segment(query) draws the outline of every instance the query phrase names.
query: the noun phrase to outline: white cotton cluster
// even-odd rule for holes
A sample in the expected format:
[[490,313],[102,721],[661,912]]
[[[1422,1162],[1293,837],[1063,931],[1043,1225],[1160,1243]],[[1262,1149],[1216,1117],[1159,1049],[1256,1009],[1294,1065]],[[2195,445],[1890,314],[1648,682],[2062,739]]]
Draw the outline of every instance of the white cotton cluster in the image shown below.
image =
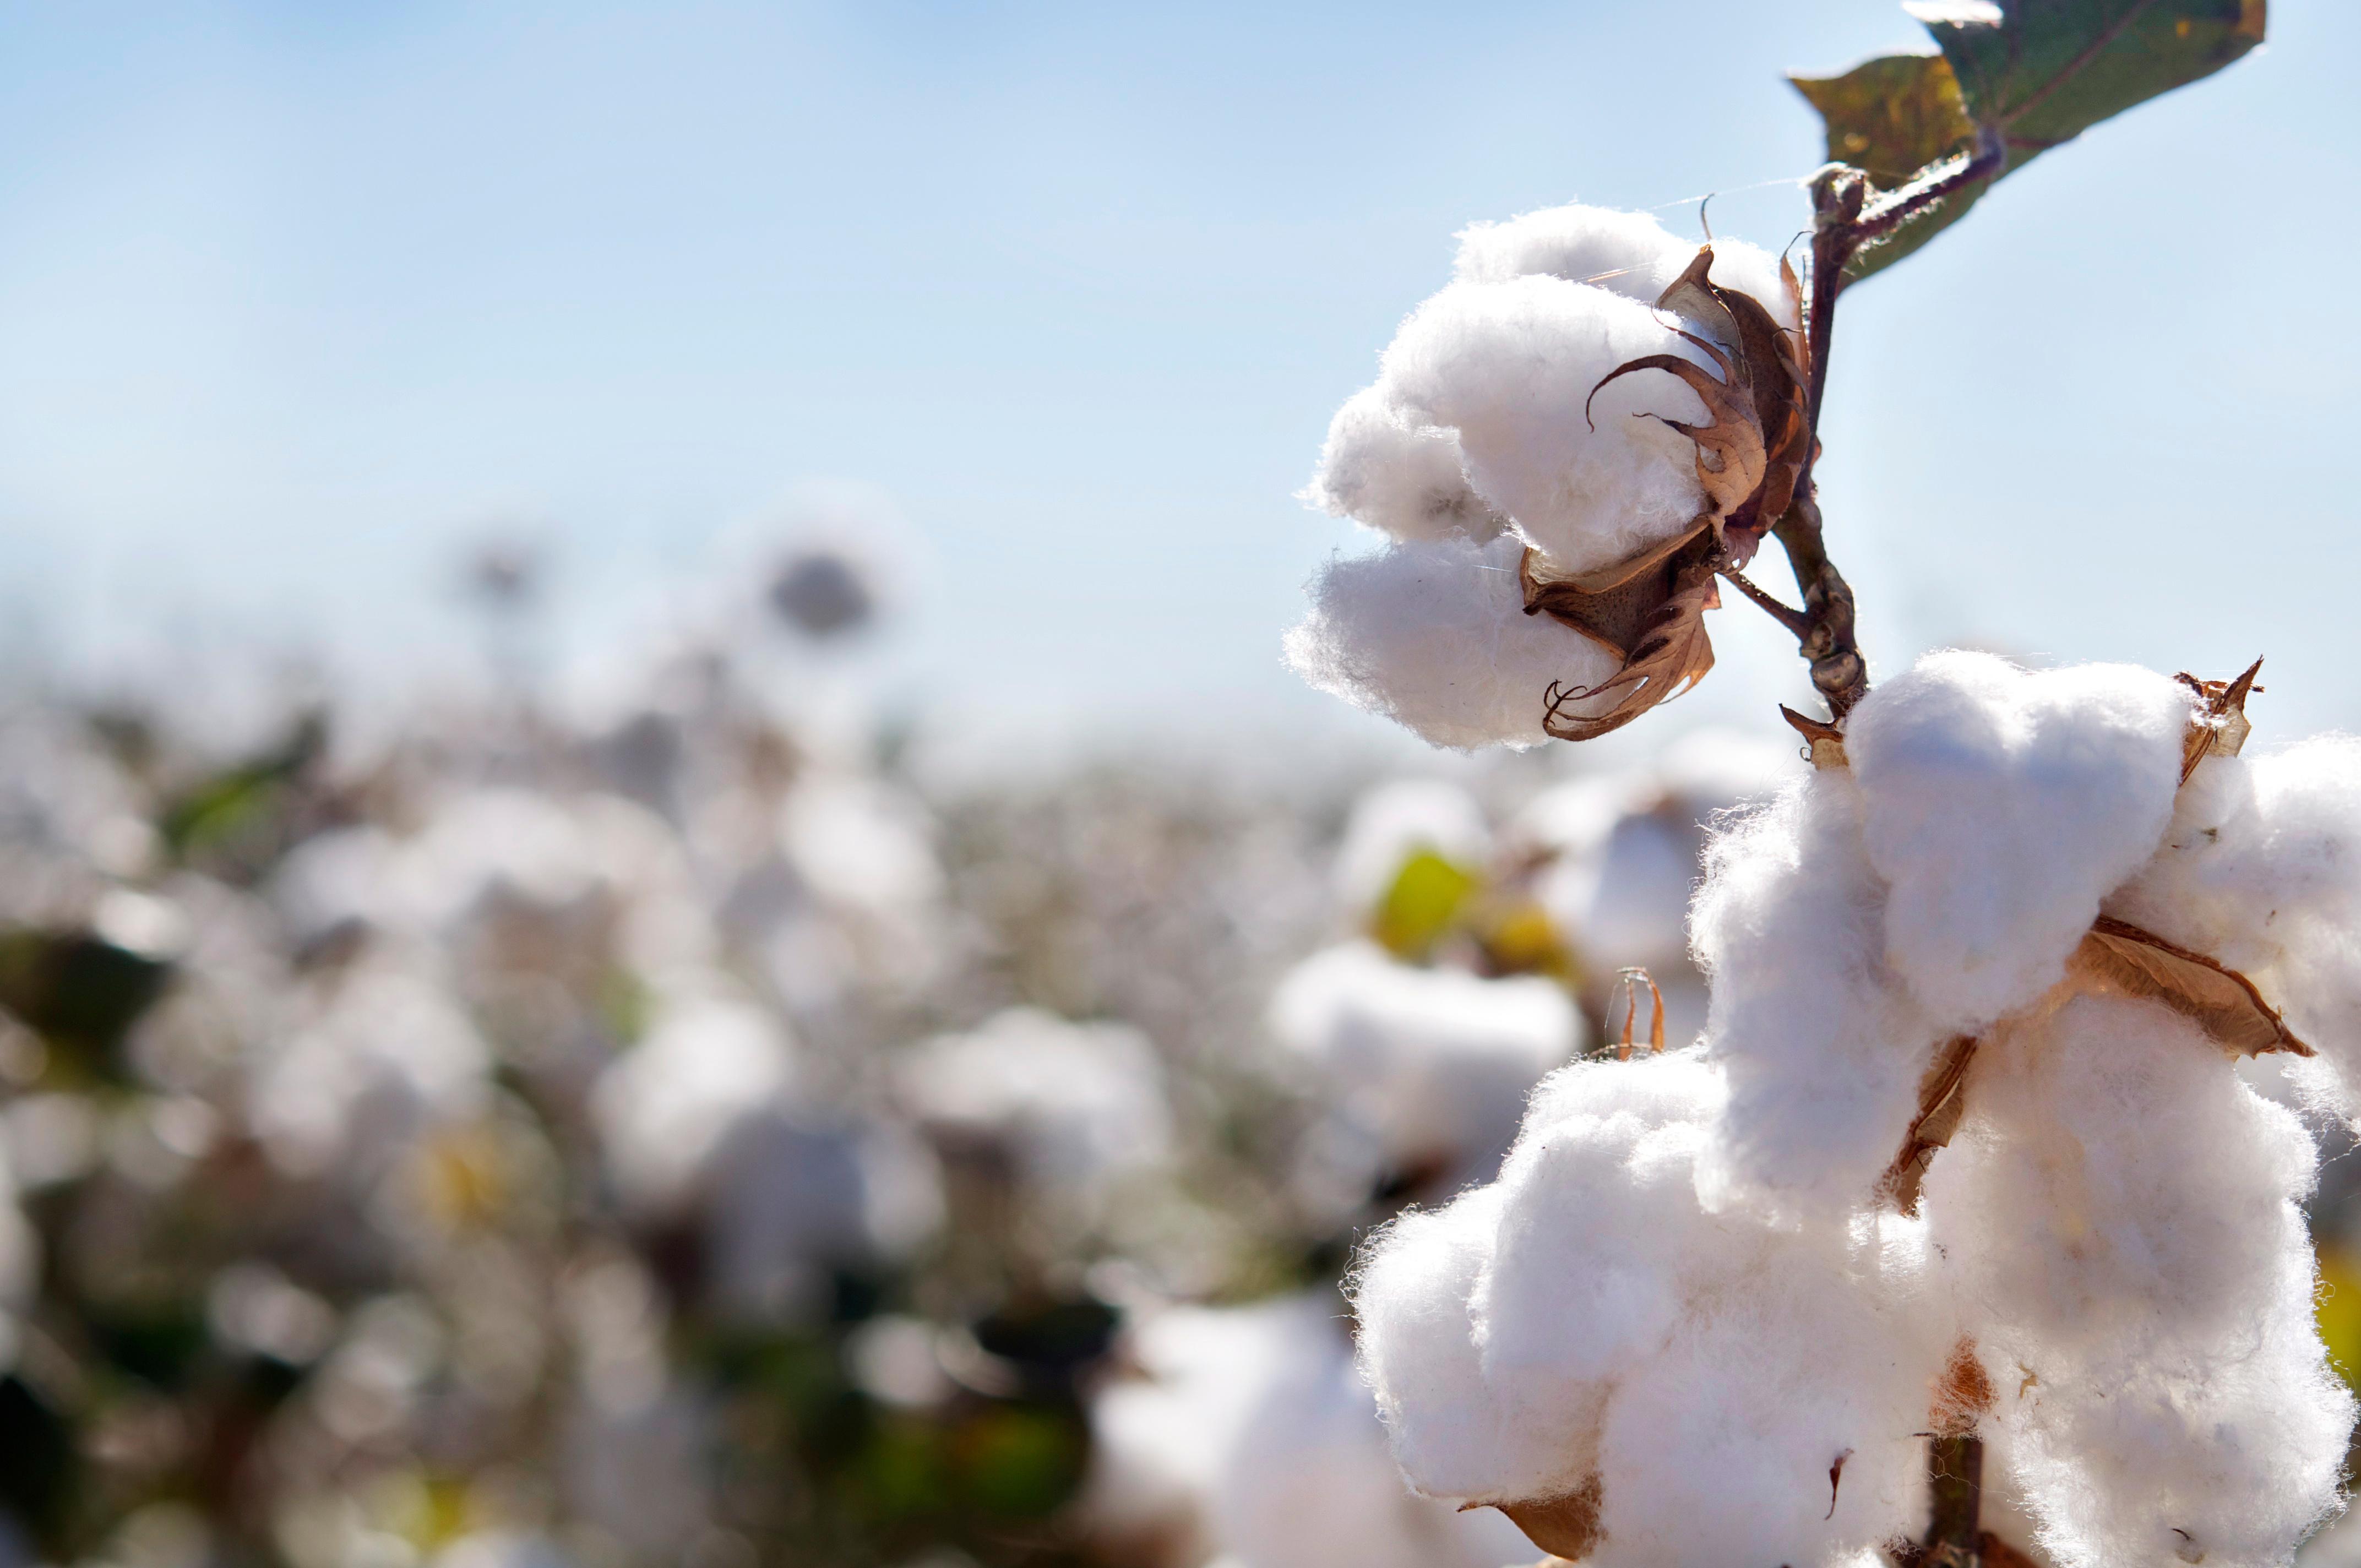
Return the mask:
[[[1400,1217],[1365,1253],[1355,1288],[1362,1358],[1405,1472],[1422,1490],[1441,1497],[1495,1503],[1577,1497],[1598,1485],[1598,1564],[1742,1561],[1824,1563],[1905,1532],[1924,1500],[1919,1443],[1929,1378],[1943,1356],[1947,1325],[1928,1296],[1909,1229],[1834,1225],[1784,1230],[1746,1211],[1710,1212],[1697,1195],[1697,1166],[1723,1106],[1719,1073],[1693,1052],[1566,1067],[1542,1086],[1500,1179],[1438,1211]],[[1832,1497],[1828,1471],[1846,1454]]]
[[1109,1382],[1091,1402],[1094,1458],[1082,1511],[1091,1535],[1121,1560],[1168,1568],[1195,1568],[1212,1559],[1245,1568],[1496,1568],[1531,1557],[1532,1549],[1505,1519],[1488,1511],[1464,1513],[1409,1492],[1389,1456],[1372,1396],[1356,1374],[1342,1303],[1324,1288],[1241,1308],[1170,1308],[1149,1316],[1126,1335],[1132,1376]]
[[[1607,651],[1546,617],[1525,617],[1518,568],[1528,546],[1559,576],[1613,565],[1687,531],[1708,509],[1692,442],[1662,421],[1698,422],[1703,403],[1674,376],[1639,373],[1601,385],[1620,365],[1655,354],[1710,364],[1681,332],[1707,333],[1653,303],[1697,252],[1647,215],[1570,205],[1464,234],[1456,280],[1411,314],[1382,358],[1379,378],[1336,414],[1306,500],[1383,532],[1393,542],[1378,554],[1333,561],[1312,587],[1313,613],[1288,637],[1287,658],[1313,685],[1397,720],[1441,747],[1537,743],[1548,685],[1592,686],[1617,666]],[[1770,258],[1742,243],[1717,242],[1714,279],[1752,294],[1791,325],[1794,315]]]
[[1445,1190],[1488,1176],[1510,1144],[1532,1086],[1582,1047],[1586,1030],[1567,992],[1545,976],[1487,978],[1460,969],[1415,967],[1398,962],[1373,943],[1356,941],[1327,948],[1304,960],[1279,983],[1268,1011],[1273,1036],[1312,1070],[1332,1115],[1369,1142],[1382,1170],[1429,1170]]
[[1107,1183],[1159,1164],[1169,1153],[1172,1132],[1161,1066],[1148,1037],[1127,1024],[1070,1022],[1038,1008],[1005,1009],[972,1032],[941,1036],[911,1047],[896,1065],[895,1080],[900,1102],[932,1133],[961,1142],[987,1140],[1009,1154],[1020,1176],[1045,1201],[1086,1214],[1097,1212],[1107,1197]]
[[[2157,674],[2115,665],[2029,673],[1986,655],[1944,652],[1872,691],[1847,722],[1848,767],[1817,772],[1720,828],[1693,913],[1695,950],[1712,984],[1708,1025],[1693,1055],[1569,1068],[1538,1091],[1499,1182],[1389,1227],[1361,1265],[1362,1355],[1411,1480],[1441,1497],[1532,1501],[1600,1484],[1598,1563],[1753,1560],[1821,1563],[1925,1527],[1916,1476],[1936,1380],[1954,1343],[1972,1344],[1994,1398],[1982,1421],[1992,1487],[2020,1501],[2036,1545],[2064,1568],[2139,1562],[2278,1564],[2334,1505],[2354,1402],[2329,1370],[2312,1315],[2314,1266],[2301,1213],[2316,1156],[2300,1122],[2246,1085],[2222,1045],[2177,1011],[2094,982],[2069,961],[2103,912],[2243,970],[2320,1051],[2336,1089],[2361,1067],[2361,745],[2330,740],[2254,760],[2209,755],[2180,783],[2196,694]],[[1979,1040],[1961,1093],[1967,1117],[1927,1173],[1916,1222],[1884,1213],[1881,1185],[1946,1041]],[[1830,1518],[1827,1466],[1850,1448]]]

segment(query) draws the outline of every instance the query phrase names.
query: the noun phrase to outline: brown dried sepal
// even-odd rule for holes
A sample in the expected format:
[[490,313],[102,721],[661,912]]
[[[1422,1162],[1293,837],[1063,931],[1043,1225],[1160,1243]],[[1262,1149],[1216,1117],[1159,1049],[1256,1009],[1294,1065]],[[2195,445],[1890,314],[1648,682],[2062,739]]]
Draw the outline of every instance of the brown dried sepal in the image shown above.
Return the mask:
[[1936,1150],[1948,1146],[1962,1118],[1965,1107],[1964,1082],[1981,1040],[1974,1035],[1961,1035],[1945,1043],[1921,1080],[1917,1111],[1902,1141],[1901,1148],[1877,1185],[1879,1192],[1899,1213],[1916,1216],[1923,1176]]
[[1651,1055],[1661,1055],[1664,1052],[1666,1034],[1664,1000],[1661,989],[1643,967],[1632,966],[1619,970],[1617,979],[1620,986],[1624,990],[1627,1003],[1620,1040],[1614,1049],[1615,1058],[1620,1061],[1630,1061],[1636,1046],[1635,1032],[1639,988],[1644,984],[1650,995],[1652,1010],[1649,1047]]
[[1511,1519],[1535,1546],[1559,1559],[1576,1563],[1589,1555],[1602,1538],[1598,1521],[1603,1490],[1599,1477],[1594,1475],[1576,1491],[1555,1497],[1493,1505]]
[[1842,729],[1838,726],[1811,718],[1782,704],[1780,707],[1782,718],[1806,740],[1806,756],[1817,771],[1842,770],[1849,767],[1849,758],[1845,749]]
[[[1659,415],[1646,414],[1691,437],[1697,447],[1697,472],[1709,502],[1708,516],[1735,568],[1746,565],[1763,533],[1787,511],[1813,444],[1808,414],[1808,345],[1780,324],[1764,305],[1741,291],[1722,288],[1711,280],[1712,247],[1708,244],[1659,298],[1657,306],[1705,329],[1717,342],[1678,327],[1674,330],[1706,356],[1718,375],[1677,355],[1651,355],[1625,363],[1599,382],[1598,387],[1642,369],[1662,370],[1683,381],[1706,405],[1707,422],[1695,425]],[[1793,273],[1783,262],[1783,280],[1793,301],[1801,299]]]
[[[1669,592],[1639,625],[1618,672],[1592,687],[1570,687],[1554,681],[1544,694],[1543,732],[1556,739],[1577,741],[1609,733],[1698,683],[1711,669],[1715,659],[1704,621],[1705,613],[1720,605],[1716,573],[1719,547],[1701,530],[1686,550],[1673,558]],[[1574,712],[1577,705],[1593,706],[1595,712]]]
[[2191,720],[2185,737],[2180,782],[2186,784],[2207,755],[2237,755],[2251,731],[2251,722],[2243,711],[2249,694],[2264,689],[2253,684],[2263,661],[2260,657],[2230,682],[2202,681],[2184,671],[2175,678],[2196,693],[2202,706]]
[[2280,1050],[2310,1058],[2314,1049],[2293,1034],[2247,976],[2127,922],[2102,916],[2070,958],[2069,979],[2089,989],[2156,1000],[2197,1024],[2220,1045],[2235,1055],[2257,1056]]

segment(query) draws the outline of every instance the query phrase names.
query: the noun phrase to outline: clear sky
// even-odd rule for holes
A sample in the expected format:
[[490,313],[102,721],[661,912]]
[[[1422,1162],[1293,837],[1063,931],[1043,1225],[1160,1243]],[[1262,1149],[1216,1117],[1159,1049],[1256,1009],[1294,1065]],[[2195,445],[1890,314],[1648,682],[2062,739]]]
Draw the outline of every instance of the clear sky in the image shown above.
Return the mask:
[[[914,550],[898,679],[932,704],[1010,737],[1118,723],[1357,731],[1278,666],[1277,640],[1321,557],[1364,543],[1295,502],[1333,408],[1367,378],[1397,320],[1444,279],[1455,228],[1570,199],[1652,207],[1716,189],[1715,226],[1780,247],[1803,219],[1794,177],[1819,160],[1817,122],[1778,72],[1837,67],[1921,37],[1891,1],[1235,5],[192,4],[126,3],[0,11],[0,610],[54,656],[88,659],[213,630],[320,646],[381,673],[429,663],[454,635],[448,589],[456,545],[500,518],[528,519],[557,544],[572,636],[610,642],[662,587],[713,572],[720,546],[815,480],[873,484],[895,497]],[[2269,653],[2264,733],[2361,722],[2353,576],[2360,310],[2343,275],[2361,236],[2361,8],[2345,0],[2274,0],[2271,46],[2217,78],[2136,111],[2015,176],[1940,243],[1847,298],[1822,474],[1834,547],[1858,587],[1877,665],[1949,640],[2222,674]],[[1703,711],[1761,714],[1792,663],[1737,605]]]

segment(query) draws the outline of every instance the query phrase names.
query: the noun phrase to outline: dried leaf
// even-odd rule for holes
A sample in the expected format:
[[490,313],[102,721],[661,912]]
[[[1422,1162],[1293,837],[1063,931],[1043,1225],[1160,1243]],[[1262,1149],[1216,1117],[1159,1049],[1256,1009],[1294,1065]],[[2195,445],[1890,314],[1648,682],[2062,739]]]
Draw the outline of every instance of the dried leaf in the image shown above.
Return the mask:
[[2185,737],[2180,782],[2185,784],[2206,755],[2238,755],[2252,729],[2244,710],[2247,696],[2262,689],[2253,684],[2263,661],[2259,658],[2232,682],[2202,681],[2183,671],[2175,678],[2196,692],[2203,707],[2192,718]]
[[2235,1054],[2252,1057],[2281,1050],[2309,1058],[2313,1048],[2293,1035],[2247,977],[2203,955],[2183,948],[2136,926],[2103,915],[2072,955],[2069,966],[2070,979],[2097,990],[2158,1000],[2205,1029],[2221,1046]]
[[1576,1562],[1587,1556],[1600,1541],[1599,1515],[1602,1495],[1600,1478],[1594,1474],[1579,1490],[1557,1497],[1495,1505],[1518,1526],[1536,1547],[1559,1558]]
[[[1554,682],[1545,693],[1544,732],[1566,740],[1590,740],[1618,729],[1697,683],[1711,670],[1714,656],[1702,618],[1719,604],[1711,541],[1700,538],[1698,550],[1677,565],[1669,597],[1647,618],[1618,673],[1593,687],[1570,688]],[[1602,711],[1586,715],[1567,711],[1574,704],[1614,698]]]
[[1945,1043],[1921,1080],[1917,1112],[1905,1133],[1899,1152],[1880,1180],[1878,1189],[1900,1213],[1916,1216],[1920,1185],[1934,1151],[1948,1145],[1964,1114],[1964,1083],[1980,1040],[1976,1036],[1959,1036]]

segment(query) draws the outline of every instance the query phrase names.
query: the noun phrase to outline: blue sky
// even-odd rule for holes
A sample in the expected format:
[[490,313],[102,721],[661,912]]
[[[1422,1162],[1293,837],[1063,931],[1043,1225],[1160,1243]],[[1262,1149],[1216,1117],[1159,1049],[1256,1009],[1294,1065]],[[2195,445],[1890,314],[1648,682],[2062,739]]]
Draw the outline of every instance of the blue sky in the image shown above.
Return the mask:
[[[1276,642],[1320,559],[1360,542],[1295,502],[1333,408],[1367,378],[1397,320],[1444,280],[1456,227],[1570,199],[1651,207],[1716,190],[1715,225],[1779,246],[1802,220],[1791,177],[1818,161],[1816,119],[1778,77],[1917,42],[1890,0],[1812,4],[1077,6],[596,5],[13,6],[0,27],[0,609],[55,657],[93,661],[203,631],[320,647],[380,674],[432,665],[456,635],[448,587],[456,550],[501,518],[529,520],[555,543],[573,645],[609,646],[663,587],[715,572],[724,546],[815,482],[857,481],[894,496],[915,552],[894,677],[912,697],[1012,737],[1140,725],[1364,735],[1278,666]],[[1858,587],[1876,663],[1962,639],[2055,659],[2113,657],[2222,674],[2269,653],[2264,733],[2361,723],[2352,597],[2357,305],[2342,278],[2357,241],[2361,9],[2332,0],[2278,0],[2266,52],[2103,127],[2014,178],[1938,245],[1847,298],[1822,476],[1836,552]],[[1734,605],[1699,715],[1760,716],[1796,681],[1775,636]]]

